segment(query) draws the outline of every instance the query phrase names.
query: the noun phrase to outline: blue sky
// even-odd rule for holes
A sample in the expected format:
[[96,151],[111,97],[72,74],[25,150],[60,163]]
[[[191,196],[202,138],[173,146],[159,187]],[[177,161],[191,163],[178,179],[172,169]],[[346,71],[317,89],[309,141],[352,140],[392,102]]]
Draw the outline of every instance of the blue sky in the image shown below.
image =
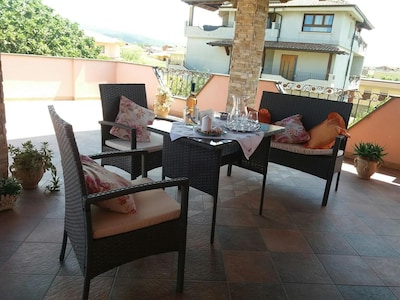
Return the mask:
[[[178,44],[185,44],[184,31],[184,25],[189,15],[189,6],[180,0],[147,0],[141,1],[131,0],[41,0],[44,4],[50,6],[60,15],[84,26],[92,26],[135,33],[163,39],[174,40]],[[351,3],[357,4],[376,29],[369,31],[363,30],[362,35],[368,45],[365,65],[386,65],[400,67],[400,56],[398,52],[399,43],[397,30],[398,24],[397,6],[398,0],[350,0]],[[195,25],[212,24],[221,24],[220,20],[216,14],[200,9],[195,10]]]

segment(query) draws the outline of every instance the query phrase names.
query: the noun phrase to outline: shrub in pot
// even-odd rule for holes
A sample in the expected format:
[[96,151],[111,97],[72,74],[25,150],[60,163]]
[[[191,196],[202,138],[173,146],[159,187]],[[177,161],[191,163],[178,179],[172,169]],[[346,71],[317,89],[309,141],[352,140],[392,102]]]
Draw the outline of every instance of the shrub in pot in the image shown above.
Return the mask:
[[13,175],[16,178],[21,182],[23,189],[32,189],[36,188],[45,171],[51,170],[52,181],[50,185],[46,186],[46,190],[50,191],[50,192],[59,190],[59,179],[57,176],[57,171],[52,162],[53,153],[49,148],[48,142],[42,142],[39,148],[35,147],[30,140],[24,142],[21,147],[17,147],[10,144],[7,146],[13,162],[10,167],[10,171]]
[[0,211],[6,210],[12,208],[19,195],[20,195],[22,191],[22,187],[20,183],[16,178],[12,177],[7,177],[9,178],[0,178]]
[[361,142],[354,145],[354,152],[353,154],[357,156],[354,160],[354,164],[356,168],[359,177],[365,179],[369,179],[377,170],[381,166],[383,162],[383,157],[386,155],[384,147],[380,146],[379,144],[368,142]]

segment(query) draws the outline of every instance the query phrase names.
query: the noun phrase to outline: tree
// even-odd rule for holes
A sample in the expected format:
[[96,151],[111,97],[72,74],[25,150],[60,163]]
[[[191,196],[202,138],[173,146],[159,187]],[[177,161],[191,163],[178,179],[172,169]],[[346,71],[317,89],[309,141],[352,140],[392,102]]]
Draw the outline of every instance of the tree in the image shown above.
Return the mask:
[[69,57],[92,58],[97,58],[100,53],[100,48],[96,46],[93,38],[85,36],[84,32],[79,27],[77,23],[73,23],[68,20],[54,13],[54,10],[47,6],[42,4],[41,0],[0,0],[0,52],[10,53],[29,54]]
[[2,75],[1,58],[1,52],[0,55],[0,178],[7,178],[8,176],[8,153],[6,133],[6,129],[5,110],[4,100],[3,87],[2,83],[3,81]]

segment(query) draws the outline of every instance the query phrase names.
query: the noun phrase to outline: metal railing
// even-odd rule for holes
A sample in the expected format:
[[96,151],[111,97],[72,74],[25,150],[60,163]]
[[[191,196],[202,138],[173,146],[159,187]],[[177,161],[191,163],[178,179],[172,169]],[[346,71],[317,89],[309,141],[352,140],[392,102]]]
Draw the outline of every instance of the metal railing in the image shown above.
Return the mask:
[[177,97],[187,98],[189,96],[191,88],[191,83],[194,82],[195,84],[195,93],[198,93],[205,85],[209,81],[213,74],[189,70],[185,70],[172,68],[154,67],[153,69],[160,83],[168,87],[171,91],[174,96]]
[[[369,91],[353,90],[351,91],[338,88],[334,88],[323,86],[319,86],[308,84],[301,84],[294,82],[288,82],[281,85],[283,92],[290,94],[305,96],[318,99],[323,99],[337,101],[349,102],[353,103],[353,107],[350,124],[356,123],[370,113],[379,106],[391,98],[387,93],[376,93]],[[170,68],[154,67],[153,69],[160,82],[169,87],[172,93],[176,97],[186,98],[190,93],[191,82],[195,82],[195,92],[198,93],[212,77],[212,74],[208,73]]]
[[352,109],[350,125],[357,122],[365,117],[378,107],[390,99],[392,97],[386,93],[377,93],[366,90],[352,90],[352,91],[336,88],[308,85],[301,85],[301,89],[297,83],[290,83],[283,86],[285,92],[289,94],[300,95],[320,99],[349,102],[353,103],[353,109]]

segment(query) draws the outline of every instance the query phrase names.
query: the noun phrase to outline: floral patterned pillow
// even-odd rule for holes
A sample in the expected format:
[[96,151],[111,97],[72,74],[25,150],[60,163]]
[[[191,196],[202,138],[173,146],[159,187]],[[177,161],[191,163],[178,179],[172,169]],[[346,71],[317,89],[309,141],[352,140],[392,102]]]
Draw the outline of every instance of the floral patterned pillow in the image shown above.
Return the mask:
[[[84,174],[87,191],[91,194],[124,187],[131,185],[131,182],[123,177],[104,168],[88,156],[80,155],[82,165]],[[131,195],[122,196],[108,200],[102,201],[95,205],[116,212],[129,214],[133,214],[137,211],[132,193]]]
[[286,143],[290,143],[297,144],[306,142],[310,139],[310,135],[308,133],[305,129],[301,121],[303,115],[298,114],[288,117],[274,123],[276,125],[285,127],[285,131],[281,133],[276,134],[273,138],[273,142]]
[[[147,125],[151,125],[155,119],[155,115],[153,111],[147,109],[137,104],[124,96],[121,96],[120,103],[119,112],[116,118],[115,123],[123,124],[136,129],[136,138],[137,142],[150,142],[150,133],[147,129]],[[131,140],[131,131],[113,126],[110,131],[111,134],[120,138],[124,140]]]

